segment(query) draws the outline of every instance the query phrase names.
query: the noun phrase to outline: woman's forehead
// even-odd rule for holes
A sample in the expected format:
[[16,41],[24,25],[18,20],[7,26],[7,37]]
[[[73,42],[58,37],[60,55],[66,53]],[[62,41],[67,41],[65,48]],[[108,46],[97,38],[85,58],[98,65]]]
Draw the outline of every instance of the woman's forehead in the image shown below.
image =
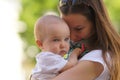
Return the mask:
[[67,23],[68,25],[72,26],[76,26],[82,24],[80,25],[87,24],[85,23],[89,21],[85,16],[78,14],[70,14],[72,15],[62,16],[62,17]]

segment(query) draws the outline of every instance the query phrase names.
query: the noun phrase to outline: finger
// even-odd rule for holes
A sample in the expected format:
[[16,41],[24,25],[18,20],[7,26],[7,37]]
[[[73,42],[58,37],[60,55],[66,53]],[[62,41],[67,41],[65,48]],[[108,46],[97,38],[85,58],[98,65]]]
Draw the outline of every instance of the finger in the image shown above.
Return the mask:
[[85,46],[82,42],[81,47],[81,52],[84,52],[85,50]]

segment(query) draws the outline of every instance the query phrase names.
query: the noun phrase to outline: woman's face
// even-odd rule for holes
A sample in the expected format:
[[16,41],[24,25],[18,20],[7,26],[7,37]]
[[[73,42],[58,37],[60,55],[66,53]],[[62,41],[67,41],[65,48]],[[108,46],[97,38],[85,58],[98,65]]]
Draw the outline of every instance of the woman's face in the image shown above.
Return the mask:
[[71,14],[67,15],[64,16],[63,14],[62,17],[66,22],[68,25],[70,29],[70,34],[71,32],[70,36],[71,40],[75,42],[77,42],[81,40],[82,39],[86,39],[90,37],[94,32],[93,26],[91,22],[84,16],[79,14]]

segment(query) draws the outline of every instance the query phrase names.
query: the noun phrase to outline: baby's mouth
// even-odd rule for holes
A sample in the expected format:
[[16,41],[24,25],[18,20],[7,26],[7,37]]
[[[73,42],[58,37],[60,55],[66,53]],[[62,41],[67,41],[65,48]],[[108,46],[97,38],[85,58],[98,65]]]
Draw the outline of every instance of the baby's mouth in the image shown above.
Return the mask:
[[62,50],[61,50],[59,54],[61,55],[65,55],[67,52],[68,51]]

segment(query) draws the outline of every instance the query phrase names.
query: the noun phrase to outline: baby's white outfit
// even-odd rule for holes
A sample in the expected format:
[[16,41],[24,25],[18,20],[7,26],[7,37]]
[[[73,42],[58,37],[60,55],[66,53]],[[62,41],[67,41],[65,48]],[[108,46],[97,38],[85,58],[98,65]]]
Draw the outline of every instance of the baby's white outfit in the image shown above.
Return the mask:
[[[60,56],[50,52],[43,52],[39,54],[38,54],[36,58],[37,62],[36,66],[32,73],[32,80],[49,80],[55,77],[64,66],[67,62],[66,60],[65,60]],[[102,54],[102,50],[93,50],[89,52],[80,59],[78,60],[81,61],[86,60],[90,61],[97,62],[103,65],[104,69],[102,73],[99,75],[101,76],[99,76],[94,80],[109,80],[110,75],[109,72],[108,68],[106,64],[103,59]],[[110,61],[110,59],[109,55],[107,55],[108,59],[106,59]]]
[[31,80],[50,80],[56,76],[57,76],[57,75],[62,68],[66,65],[67,61],[68,60],[65,60],[62,56],[55,54],[51,52],[43,52],[39,53],[36,57],[36,60],[37,62],[35,67],[32,72]]
[[[79,61],[87,60],[90,61],[97,62],[102,64],[104,68],[103,72],[99,75],[101,76],[99,76],[94,80],[109,80],[110,75],[109,72],[108,68],[104,60],[103,59],[102,54],[102,50],[95,50],[91,51],[82,57]],[[107,55],[107,60],[111,61],[110,60],[110,56],[108,55]],[[108,54],[108,53],[107,52],[107,54]]]

